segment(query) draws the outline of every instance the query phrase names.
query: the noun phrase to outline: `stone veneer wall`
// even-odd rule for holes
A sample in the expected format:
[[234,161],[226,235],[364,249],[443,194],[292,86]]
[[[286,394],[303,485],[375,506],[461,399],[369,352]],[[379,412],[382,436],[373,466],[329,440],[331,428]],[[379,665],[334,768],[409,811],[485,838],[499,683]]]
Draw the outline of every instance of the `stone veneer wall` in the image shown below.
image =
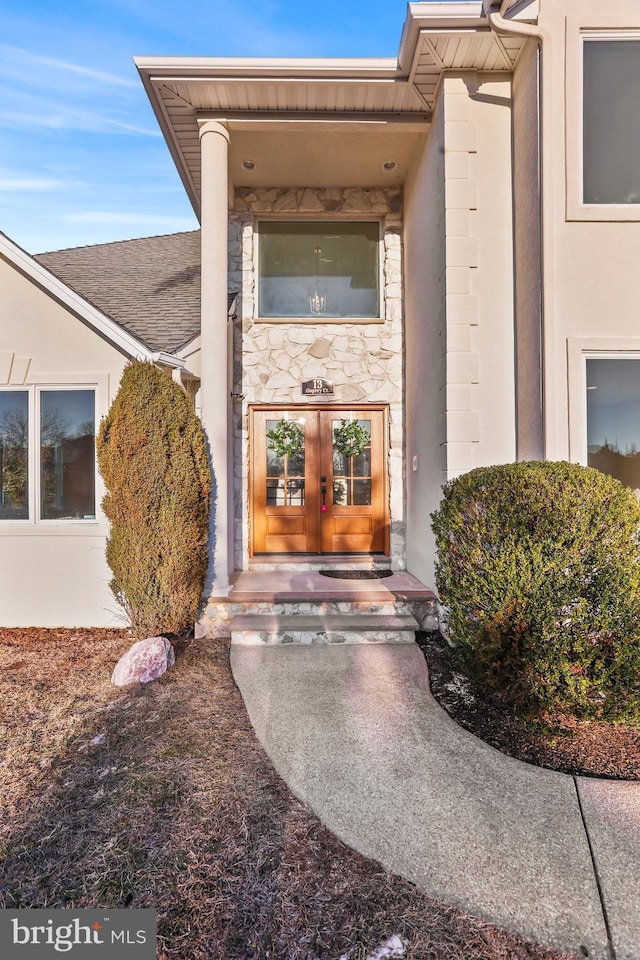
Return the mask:
[[[389,459],[391,531],[391,553],[394,569],[403,569],[405,553],[403,424],[403,388],[402,229],[402,198],[400,189],[311,189],[257,189],[241,188],[236,191],[235,204],[229,218],[229,290],[239,293],[234,339],[234,412],[233,423],[234,445],[235,561],[237,570],[247,567],[249,540],[248,505],[248,408],[250,404],[315,402],[301,395],[301,381],[324,376],[334,383],[332,402],[346,405],[357,402],[388,403],[390,416]],[[256,271],[255,238],[256,220],[262,215],[290,217],[299,214],[300,219],[334,215],[338,219],[378,216],[383,224],[384,251],[382,284],[383,322],[320,322],[309,320],[288,323],[256,321]]]

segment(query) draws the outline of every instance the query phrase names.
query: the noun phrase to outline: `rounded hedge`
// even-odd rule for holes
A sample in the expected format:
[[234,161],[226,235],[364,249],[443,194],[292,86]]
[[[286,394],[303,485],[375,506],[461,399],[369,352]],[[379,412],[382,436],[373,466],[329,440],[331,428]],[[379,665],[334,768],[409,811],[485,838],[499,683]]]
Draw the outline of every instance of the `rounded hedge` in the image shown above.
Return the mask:
[[118,392],[107,415],[102,422],[97,443],[98,464],[107,489],[102,506],[111,524],[106,554],[113,576],[111,590],[130,617],[132,629],[139,636],[183,633],[193,627],[201,600],[208,559],[209,503],[212,481],[203,428],[188,397],[167,371],[145,362],[134,361],[125,368]]
[[640,505],[631,490],[595,469],[562,462],[526,462],[473,470],[445,485],[441,505],[431,516],[438,550],[436,582],[441,602],[447,609],[450,636],[475,674],[497,695],[518,708],[529,711],[550,710],[631,723],[640,721]]

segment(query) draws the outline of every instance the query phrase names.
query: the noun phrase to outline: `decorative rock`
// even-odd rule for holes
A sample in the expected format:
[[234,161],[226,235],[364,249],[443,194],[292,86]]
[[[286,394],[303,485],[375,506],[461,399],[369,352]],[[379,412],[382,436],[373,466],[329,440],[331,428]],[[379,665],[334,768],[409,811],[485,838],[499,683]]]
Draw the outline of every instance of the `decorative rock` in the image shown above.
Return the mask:
[[293,190],[288,190],[279,196],[275,202],[273,208],[275,212],[293,211],[297,210],[297,197]]
[[147,683],[160,677],[171,666],[175,663],[175,656],[172,645],[166,638],[158,636],[141,640],[137,642],[120,658],[112,674],[111,681],[115,686],[121,687],[136,683]]
[[320,212],[324,210],[323,204],[318,197],[317,191],[310,189],[305,189],[300,204],[300,212]]
[[310,346],[308,351],[309,355],[315,358],[324,358],[328,357],[331,351],[331,341],[327,338],[322,337],[315,340]]
[[339,188],[324,188],[319,191],[319,196],[322,202],[330,201],[341,204],[342,202],[343,191]]
[[362,400],[366,397],[365,391],[354,384],[346,384],[342,389],[342,397],[345,402],[354,402]]

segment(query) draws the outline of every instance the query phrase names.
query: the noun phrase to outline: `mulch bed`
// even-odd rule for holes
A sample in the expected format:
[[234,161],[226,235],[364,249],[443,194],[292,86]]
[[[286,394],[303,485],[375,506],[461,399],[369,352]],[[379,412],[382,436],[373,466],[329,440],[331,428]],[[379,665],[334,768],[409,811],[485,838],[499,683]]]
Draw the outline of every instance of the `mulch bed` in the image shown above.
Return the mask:
[[179,650],[175,667],[156,683],[119,690],[109,684],[112,667],[134,639],[125,631],[0,630],[0,907],[151,907],[158,913],[158,960],[365,960],[391,936],[403,937],[407,960],[568,960],[563,954],[531,944],[439,902],[344,845],[290,793],[257,741],[230,671],[227,643],[195,640]]
[[499,702],[490,698],[485,690],[471,679],[457,661],[454,650],[436,633],[419,633],[418,641],[427,661],[432,692],[440,704],[455,721],[472,733],[501,751],[524,761],[569,774],[631,780],[640,780],[640,730],[617,724],[579,720],[567,715],[543,715],[533,718],[522,718]]

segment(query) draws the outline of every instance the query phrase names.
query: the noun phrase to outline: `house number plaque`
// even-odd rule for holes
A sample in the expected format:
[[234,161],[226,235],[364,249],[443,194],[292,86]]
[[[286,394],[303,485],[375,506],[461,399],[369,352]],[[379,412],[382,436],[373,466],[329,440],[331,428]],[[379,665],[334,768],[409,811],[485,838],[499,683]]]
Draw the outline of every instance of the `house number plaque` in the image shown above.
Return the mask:
[[321,396],[329,396],[334,394],[334,383],[323,378],[315,378],[301,382],[301,391],[303,396],[310,396],[314,397]]

